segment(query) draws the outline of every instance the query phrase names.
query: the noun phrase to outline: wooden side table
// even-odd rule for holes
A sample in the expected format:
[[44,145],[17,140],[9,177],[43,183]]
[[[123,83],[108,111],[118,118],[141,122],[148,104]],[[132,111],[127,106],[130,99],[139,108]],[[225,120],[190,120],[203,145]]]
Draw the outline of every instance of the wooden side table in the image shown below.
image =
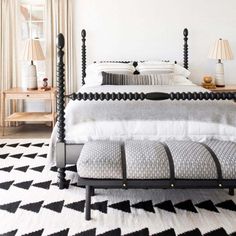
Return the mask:
[[224,87],[217,87],[213,89],[209,89],[210,91],[215,92],[236,92],[236,85],[227,85]]
[[[13,89],[6,90],[2,92],[1,107],[1,112],[2,116],[1,117],[3,126],[2,131],[2,135],[4,135],[5,126],[5,122],[52,122],[53,127],[54,127],[56,119],[55,102],[56,104],[56,90],[57,89],[53,88],[52,89],[47,91],[35,90],[27,91],[29,90],[24,90],[20,88],[11,88]],[[51,106],[51,112],[17,112],[16,107],[16,101],[19,100],[50,100]],[[11,100],[13,101],[13,113],[11,114],[7,117],[5,117],[5,109],[6,103]]]

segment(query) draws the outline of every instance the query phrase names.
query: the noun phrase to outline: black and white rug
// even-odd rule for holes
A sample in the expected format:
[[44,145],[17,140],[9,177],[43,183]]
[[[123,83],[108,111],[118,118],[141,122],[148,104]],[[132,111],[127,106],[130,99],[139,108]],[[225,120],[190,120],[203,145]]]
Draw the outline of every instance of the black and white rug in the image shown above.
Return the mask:
[[131,236],[175,236],[217,236],[236,235],[236,197],[229,196],[227,190],[96,190],[96,194],[92,199],[92,221],[84,221],[85,189],[76,187],[77,176],[75,166],[68,166],[67,177],[70,182],[70,188],[66,190],[60,190],[55,186],[57,175],[56,168],[47,166],[48,140],[1,140],[0,141],[0,236],[11,236],[19,235],[36,236],[46,235],[61,236],[73,235],[80,236],[118,236],[122,235]]

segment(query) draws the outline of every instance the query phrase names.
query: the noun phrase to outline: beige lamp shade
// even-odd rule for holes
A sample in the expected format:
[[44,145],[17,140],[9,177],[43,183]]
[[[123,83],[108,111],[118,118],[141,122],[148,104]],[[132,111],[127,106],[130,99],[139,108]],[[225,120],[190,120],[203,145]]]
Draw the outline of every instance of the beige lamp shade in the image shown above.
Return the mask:
[[35,39],[31,39],[26,42],[25,47],[23,53],[22,59],[25,60],[32,61],[45,60],[45,57],[40,43],[39,40]]
[[220,40],[217,40],[210,50],[209,53],[208,57],[211,59],[226,60],[233,60],[233,54],[229,44],[228,40],[218,39]]

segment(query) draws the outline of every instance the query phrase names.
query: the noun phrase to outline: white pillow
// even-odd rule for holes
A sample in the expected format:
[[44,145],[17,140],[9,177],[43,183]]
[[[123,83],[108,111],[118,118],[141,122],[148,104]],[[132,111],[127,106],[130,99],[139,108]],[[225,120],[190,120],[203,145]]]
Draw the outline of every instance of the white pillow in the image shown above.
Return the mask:
[[121,74],[133,74],[135,70],[135,69],[132,64],[133,63],[93,63],[87,67],[86,73],[85,84],[87,85],[91,85],[95,86],[103,84],[102,83],[102,72]]
[[174,71],[175,75],[181,75],[187,78],[188,77],[190,76],[191,72],[183,67],[177,64],[175,64],[174,67]]
[[181,75],[175,75],[173,81],[173,85],[195,85],[194,83],[185,77]]
[[140,70],[140,74],[144,74],[159,73],[173,73],[176,75],[181,75],[187,78],[188,77],[190,76],[191,72],[180,65],[171,62],[155,61],[147,61],[145,62],[139,62],[139,63],[137,68],[139,72]]
[[141,74],[158,74],[169,73],[173,73],[174,71],[174,63],[159,61],[147,61],[145,62],[139,62],[137,69],[140,73]]

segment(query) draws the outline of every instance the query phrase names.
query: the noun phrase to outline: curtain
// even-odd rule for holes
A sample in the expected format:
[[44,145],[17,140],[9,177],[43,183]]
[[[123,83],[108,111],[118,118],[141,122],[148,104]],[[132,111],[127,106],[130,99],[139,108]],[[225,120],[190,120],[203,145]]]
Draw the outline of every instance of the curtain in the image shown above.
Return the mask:
[[[18,17],[17,10],[17,0],[1,0],[0,3],[0,90],[2,95],[2,91],[13,87],[17,87],[19,78],[18,69],[19,62],[18,59],[18,52],[17,29],[17,15]],[[11,110],[10,105],[6,107],[6,116]]]
[[57,55],[56,40],[58,33],[63,33],[65,38],[65,45],[64,49],[65,53],[64,59],[65,67],[65,80],[66,92],[67,94],[76,91],[78,84],[75,67],[75,61],[74,44],[72,32],[72,21],[73,23],[72,14],[73,9],[72,2],[74,1],[68,0],[46,0],[46,8],[47,14],[46,18],[47,30],[47,34],[46,32],[47,37],[46,58],[47,58],[46,65],[46,69],[47,75],[50,81],[52,86],[56,87],[56,71]]

